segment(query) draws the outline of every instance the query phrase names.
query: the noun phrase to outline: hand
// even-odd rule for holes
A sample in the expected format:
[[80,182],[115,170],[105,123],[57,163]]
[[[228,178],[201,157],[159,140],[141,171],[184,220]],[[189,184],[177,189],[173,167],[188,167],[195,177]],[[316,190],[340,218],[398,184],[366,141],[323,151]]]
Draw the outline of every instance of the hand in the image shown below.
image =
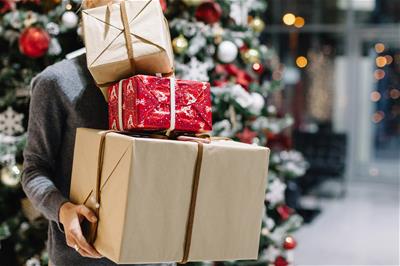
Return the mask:
[[87,241],[83,235],[82,232],[80,223],[86,218],[90,222],[96,222],[97,220],[96,216],[90,209],[83,205],[75,205],[70,202],[66,202],[60,207],[59,216],[59,221],[63,224],[66,237],[66,241],[68,246],[74,248],[81,256],[93,258],[100,258],[102,257]]

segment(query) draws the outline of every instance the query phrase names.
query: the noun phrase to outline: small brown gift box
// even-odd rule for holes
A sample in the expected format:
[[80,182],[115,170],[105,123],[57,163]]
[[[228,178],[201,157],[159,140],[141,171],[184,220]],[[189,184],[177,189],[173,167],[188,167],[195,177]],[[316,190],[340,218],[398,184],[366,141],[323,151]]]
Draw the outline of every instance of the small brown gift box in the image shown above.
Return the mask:
[[118,81],[137,73],[142,74],[169,73],[173,73],[173,55],[168,24],[163,14],[159,1],[149,0],[127,0],[123,1],[115,1],[113,4],[82,10],[83,29],[86,49],[87,65],[96,83],[101,87],[107,87],[107,84]]
[[268,167],[269,149],[237,142],[222,140],[204,144],[192,142],[128,136],[119,133],[78,128],[76,138],[70,197],[75,204],[85,204],[93,209],[97,207],[98,220],[97,229],[93,244],[99,252],[116,263],[149,263],[199,261],[210,260],[218,261],[257,258]]

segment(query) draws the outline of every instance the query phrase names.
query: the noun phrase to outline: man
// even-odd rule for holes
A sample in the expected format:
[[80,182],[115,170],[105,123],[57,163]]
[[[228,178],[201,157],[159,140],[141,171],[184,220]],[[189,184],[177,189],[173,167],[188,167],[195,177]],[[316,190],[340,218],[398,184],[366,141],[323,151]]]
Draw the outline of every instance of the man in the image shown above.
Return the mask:
[[[104,258],[87,242],[82,233],[81,224],[84,218],[91,222],[95,222],[97,218],[93,212],[83,205],[75,205],[68,200],[70,186],[76,128],[83,127],[101,129],[108,129],[108,119],[107,104],[100,89],[96,86],[86,66],[85,55],[69,60],[65,60],[48,67],[41,73],[33,79],[32,84],[27,146],[24,152],[24,168],[21,182],[25,192],[33,204],[49,221],[48,241],[49,258],[52,265],[60,266],[97,265],[116,265],[108,259]],[[96,1],[92,0],[85,6],[96,6]],[[100,1],[102,5],[107,1]]]

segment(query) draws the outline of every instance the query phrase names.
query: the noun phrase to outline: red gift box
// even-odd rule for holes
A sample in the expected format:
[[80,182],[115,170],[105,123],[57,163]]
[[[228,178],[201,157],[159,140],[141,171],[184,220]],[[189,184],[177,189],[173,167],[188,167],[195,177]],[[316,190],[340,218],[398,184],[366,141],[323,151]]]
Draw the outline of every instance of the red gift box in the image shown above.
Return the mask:
[[145,130],[170,130],[190,132],[204,132],[212,130],[212,121],[210,84],[206,82],[193,81],[142,75],[137,75],[130,78],[122,80],[108,88],[109,98],[109,125],[110,129],[122,131]]

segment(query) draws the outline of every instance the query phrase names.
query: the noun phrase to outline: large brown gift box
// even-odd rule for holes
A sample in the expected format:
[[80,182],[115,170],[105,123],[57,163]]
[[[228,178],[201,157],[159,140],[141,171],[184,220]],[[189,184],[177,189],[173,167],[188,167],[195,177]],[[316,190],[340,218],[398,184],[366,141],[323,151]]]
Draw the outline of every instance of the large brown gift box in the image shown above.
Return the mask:
[[83,29],[86,49],[87,65],[96,83],[101,87],[106,87],[107,84],[123,79],[138,73],[142,74],[173,73],[173,55],[168,24],[163,14],[159,1],[149,0],[126,0],[124,1],[109,1],[113,4],[82,10]]
[[220,140],[205,144],[193,142],[129,136],[114,132],[101,131],[92,129],[78,128],[76,138],[70,197],[72,202],[86,205],[97,210],[99,220],[93,244],[99,252],[116,263],[147,263],[201,261],[209,260],[218,261],[257,258],[268,167],[269,149],[228,140]]

